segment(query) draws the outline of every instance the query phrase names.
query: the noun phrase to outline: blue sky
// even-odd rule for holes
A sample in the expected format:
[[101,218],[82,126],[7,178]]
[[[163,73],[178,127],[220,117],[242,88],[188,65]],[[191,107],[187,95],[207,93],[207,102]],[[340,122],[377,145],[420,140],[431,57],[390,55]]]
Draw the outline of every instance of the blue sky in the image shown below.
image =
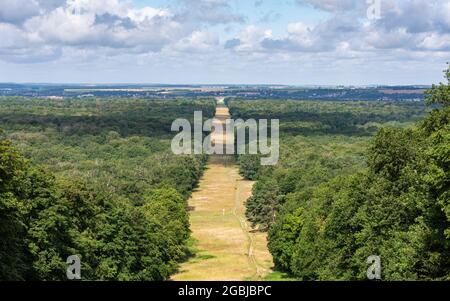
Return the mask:
[[439,81],[446,62],[450,60],[450,0],[374,0],[369,4],[361,0],[53,0],[1,0],[0,15],[0,82],[104,83],[235,84],[333,84],[356,85],[379,84],[428,84]]

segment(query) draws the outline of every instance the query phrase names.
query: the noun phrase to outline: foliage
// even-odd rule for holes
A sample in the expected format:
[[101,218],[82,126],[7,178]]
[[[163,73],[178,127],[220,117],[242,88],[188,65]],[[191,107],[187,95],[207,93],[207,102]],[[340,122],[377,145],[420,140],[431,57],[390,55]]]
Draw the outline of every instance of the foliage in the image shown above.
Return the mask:
[[[367,160],[368,170],[354,176],[339,179],[322,186],[315,191],[308,205],[304,207],[307,216],[297,241],[290,271],[302,279],[342,280],[355,279],[365,279],[366,258],[373,254],[381,256],[383,268],[383,280],[448,279],[450,262],[449,236],[444,236],[450,222],[449,216],[444,214],[447,204],[449,187],[448,174],[449,166],[448,161],[450,145],[448,137],[448,106],[432,112],[416,130],[382,129],[374,138],[368,151]],[[440,93],[441,89],[433,88],[430,93]]]
[[243,155],[239,156],[238,161],[240,174],[246,179],[251,180],[256,180],[260,171],[261,168],[260,163],[260,157],[257,155],[244,154],[246,155]]
[[236,119],[240,118],[244,119],[253,118],[257,120],[262,119],[280,119],[280,131],[285,135],[303,135],[308,136],[338,134],[336,135],[370,136],[385,124],[389,123],[395,126],[400,126],[404,123],[409,123],[420,120],[427,109],[422,102],[408,101],[397,102],[389,101],[320,101],[268,100],[228,100],[231,115]]
[[440,104],[446,106],[450,105],[450,67],[444,71],[445,78],[447,81],[447,83],[441,83],[438,85],[433,85],[433,87],[425,94],[427,95],[426,100],[428,104]]
[[[38,99],[6,98],[0,100],[1,124],[9,140],[4,137],[0,138],[0,280],[66,280],[66,258],[71,255],[81,255],[82,279],[87,280],[166,280],[176,271],[178,262],[185,257],[190,233],[186,201],[202,174],[206,160],[205,156],[174,156],[170,151],[170,124],[177,118],[192,119],[194,110],[203,110],[206,119],[214,113],[214,101],[202,100],[198,101],[104,100],[70,100],[58,101]],[[21,151],[30,159],[25,159]]]
[[275,220],[277,210],[280,204],[278,186],[276,181],[269,178],[265,178],[258,181],[254,187],[252,196],[247,200],[246,205],[246,215],[247,219],[251,222],[253,227],[260,225],[263,229],[267,229],[271,223]]
[[[270,116],[280,116],[282,125],[281,162],[277,167],[260,170],[254,194],[260,202],[255,206],[250,200],[247,207],[249,217],[258,222],[266,222],[264,211],[254,209],[270,205],[276,195],[280,201],[275,220],[269,226],[269,247],[278,269],[303,280],[365,280],[367,267],[366,260],[371,254],[380,256],[382,264],[382,279],[387,280],[450,280],[450,185],[449,181],[450,157],[450,111],[447,100],[450,96],[450,83],[432,87],[428,94],[429,103],[439,105],[414,127],[410,127],[410,121],[417,121],[419,104],[399,104],[397,108],[385,110],[379,103],[364,112],[358,108],[361,104],[349,104],[346,112],[345,104],[327,103],[288,102],[276,107],[268,101],[243,103],[230,101],[235,111],[255,118],[271,110]],[[305,157],[312,147],[311,141],[338,137],[338,133],[349,139],[368,134],[377,127],[378,131],[369,143],[362,137],[358,148],[354,143],[346,146],[348,151],[344,157],[340,151],[345,142],[336,140],[329,154],[315,146],[316,151]],[[361,164],[361,148],[366,145],[365,164]],[[393,125],[392,120],[402,121],[400,126],[386,127],[381,125]],[[326,143],[317,144],[325,149]],[[283,118],[288,118],[283,127]],[[267,178],[274,182],[268,185]],[[446,73],[448,79],[450,68]]]

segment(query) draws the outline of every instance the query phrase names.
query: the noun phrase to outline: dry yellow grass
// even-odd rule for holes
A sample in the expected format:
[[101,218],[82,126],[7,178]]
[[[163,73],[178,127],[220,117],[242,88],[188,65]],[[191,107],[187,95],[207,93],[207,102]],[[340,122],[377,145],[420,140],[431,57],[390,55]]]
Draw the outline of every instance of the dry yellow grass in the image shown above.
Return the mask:
[[[197,255],[181,265],[178,273],[171,278],[177,281],[197,281],[204,280],[208,281],[261,280],[269,273],[273,264],[271,256],[267,248],[266,235],[262,233],[252,233],[250,227],[245,218],[245,210],[244,203],[251,196],[252,182],[243,180],[238,173],[237,167],[233,163],[231,158],[226,156],[212,156],[207,169],[197,189],[189,201],[189,205],[192,209],[190,216],[192,235],[196,242]],[[216,117],[222,122],[229,116],[228,109],[224,107],[218,107]],[[216,141],[224,138],[215,136]]]

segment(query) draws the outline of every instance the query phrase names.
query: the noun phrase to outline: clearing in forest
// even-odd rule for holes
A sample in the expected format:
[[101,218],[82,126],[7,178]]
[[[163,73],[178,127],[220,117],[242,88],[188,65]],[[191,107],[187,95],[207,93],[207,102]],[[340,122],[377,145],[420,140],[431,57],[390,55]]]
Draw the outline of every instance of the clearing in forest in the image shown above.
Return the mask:
[[[245,202],[251,195],[253,182],[243,180],[239,173],[232,156],[211,156],[207,169],[196,190],[189,201],[192,236],[195,243],[195,256],[180,266],[179,273],[173,276],[172,280],[183,281],[197,281],[204,280],[208,281],[247,280],[262,280],[270,273],[273,265],[272,258],[267,248],[266,233],[253,232],[245,217]],[[216,117],[220,122],[224,122],[229,116],[228,108],[222,105],[218,105]],[[216,143],[222,140],[230,140],[225,137],[213,137]]]

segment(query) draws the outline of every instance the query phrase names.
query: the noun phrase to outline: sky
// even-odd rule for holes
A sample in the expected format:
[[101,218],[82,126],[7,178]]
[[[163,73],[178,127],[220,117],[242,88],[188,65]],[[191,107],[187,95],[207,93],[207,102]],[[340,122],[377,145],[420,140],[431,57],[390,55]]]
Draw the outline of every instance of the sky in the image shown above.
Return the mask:
[[450,0],[0,0],[0,82],[69,83],[228,84],[342,85],[413,85],[437,83],[442,80],[442,72],[450,58]]

